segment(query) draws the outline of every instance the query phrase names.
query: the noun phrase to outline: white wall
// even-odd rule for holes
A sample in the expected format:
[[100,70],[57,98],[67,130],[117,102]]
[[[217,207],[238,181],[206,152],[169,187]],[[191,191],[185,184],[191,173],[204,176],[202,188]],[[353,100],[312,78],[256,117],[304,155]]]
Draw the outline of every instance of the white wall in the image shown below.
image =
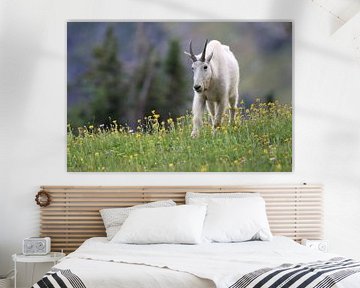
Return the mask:
[[[329,27],[332,16],[309,1],[267,0],[238,1],[223,0],[220,10],[216,0],[179,1],[171,0],[92,1],[2,0],[0,4],[0,123],[1,127],[0,216],[0,274],[11,268],[10,254],[20,251],[22,238],[38,234],[39,209],[34,202],[34,196],[41,184],[118,185],[248,184],[255,183],[322,183],[325,187],[325,238],[329,239],[330,250],[347,256],[360,258],[360,222],[360,64],[356,62],[350,42],[329,35]],[[287,19],[294,20],[295,33],[294,90],[294,171],[290,173],[102,173],[66,173],[66,21],[72,19],[151,19]]]

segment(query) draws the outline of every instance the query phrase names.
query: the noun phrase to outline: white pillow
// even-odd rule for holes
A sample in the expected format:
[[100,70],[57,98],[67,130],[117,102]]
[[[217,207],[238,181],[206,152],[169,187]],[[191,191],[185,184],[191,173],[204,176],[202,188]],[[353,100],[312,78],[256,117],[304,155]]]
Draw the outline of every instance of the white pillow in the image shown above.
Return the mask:
[[179,205],[181,206],[146,209],[139,209],[131,211],[129,216],[124,223],[120,230],[110,242],[117,243],[142,244],[170,243],[189,244],[196,244],[201,242],[202,229],[206,213],[206,205]]
[[165,200],[163,201],[159,201],[142,204],[126,208],[114,208],[102,209],[99,211],[102,217],[104,225],[106,229],[107,237],[108,240],[111,240],[119,230],[131,211],[137,209],[142,208],[165,207],[176,206],[175,202],[171,200]]
[[226,199],[212,199],[208,201],[207,212],[204,224],[203,235],[206,241],[217,242],[240,242],[254,239],[267,240],[271,240],[272,236],[269,226],[266,213],[265,202],[262,197],[246,197],[248,198]]
[[239,198],[254,197],[258,197],[261,195],[258,193],[253,192],[233,193],[228,193],[230,192],[224,193],[205,193],[191,192],[187,192],[185,198],[185,203],[188,204],[206,204],[212,199],[224,198],[226,199]]

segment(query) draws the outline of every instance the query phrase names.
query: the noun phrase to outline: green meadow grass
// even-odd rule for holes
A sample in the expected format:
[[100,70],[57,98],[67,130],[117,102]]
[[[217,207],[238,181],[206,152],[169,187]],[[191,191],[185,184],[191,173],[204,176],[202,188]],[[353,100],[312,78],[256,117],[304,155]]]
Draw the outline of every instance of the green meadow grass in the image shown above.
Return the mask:
[[277,103],[262,103],[258,101],[248,109],[239,108],[233,127],[227,124],[227,115],[224,119],[223,126],[213,132],[208,120],[204,120],[204,125],[200,131],[200,136],[194,140],[190,136],[192,127],[190,114],[174,119],[170,118],[163,122],[159,122],[160,116],[154,111],[150,116],[138,121],[139,125],[135,131],[120,126],[114,121],[110,129],[91,126],[78,128],[79,135],[72,134],[72,128],[68,124],[67,147],[67,164],[69,172],[282,172],[292,171],[292,111],[291,107]]

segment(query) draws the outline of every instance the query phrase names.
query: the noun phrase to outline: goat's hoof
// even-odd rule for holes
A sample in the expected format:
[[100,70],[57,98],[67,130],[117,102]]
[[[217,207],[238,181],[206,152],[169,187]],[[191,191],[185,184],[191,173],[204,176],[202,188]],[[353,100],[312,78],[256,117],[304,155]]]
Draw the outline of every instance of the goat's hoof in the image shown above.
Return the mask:
[[199,132],[197,131],[192,131],[191,136],[193,138],[197,138],[199,136]]

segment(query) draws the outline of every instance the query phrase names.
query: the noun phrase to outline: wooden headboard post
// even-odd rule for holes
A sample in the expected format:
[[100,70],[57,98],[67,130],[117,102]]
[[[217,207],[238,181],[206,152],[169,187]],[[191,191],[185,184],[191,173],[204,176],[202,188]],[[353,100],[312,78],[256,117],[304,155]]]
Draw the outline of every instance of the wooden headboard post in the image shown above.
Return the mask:
[[168,199],[172,199],[179,204],[184,204],[186,192],[226,193],[253,192],[259,192],[266,201],[267,213],[273,235],[284,235],[298,241],[305,238],[312,239],[321,239],[323,231],[322,190],[321,185],[300,184],[298,185],[266,185],[222,186],[101,186],[42,186],[41,188],[50,194],[51,202],[49,206],[41,208],[40,225],[40,232],[43,237],[48,236],[52,238],[52,250],[57,251],[72,252],[90,237],[105,236],[105,231],[99,211],[103,208],[127,207],[148,202]]

